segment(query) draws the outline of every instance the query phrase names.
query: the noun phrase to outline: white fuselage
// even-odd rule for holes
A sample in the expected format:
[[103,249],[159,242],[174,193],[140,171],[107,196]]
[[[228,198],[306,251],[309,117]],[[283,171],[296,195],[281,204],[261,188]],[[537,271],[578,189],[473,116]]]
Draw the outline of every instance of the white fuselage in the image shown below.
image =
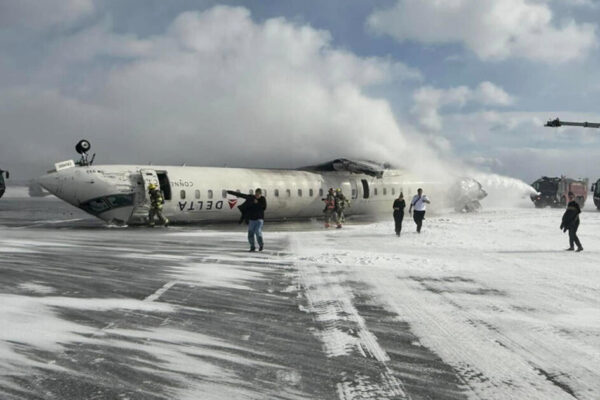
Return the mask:
[[323,200],[329,188],[340,188],[352,204],[344,211],[347,216],[392,212],[392,203],[400,192],[404,193],[408,203],[419,186],[430,193],[439,191],[439,184],[419,180],[400,170],[385,170],[381,178],[364,174],[341,171],[317,171],[171,166],[99,165],[89,166],[74,166],[49,173],[38,180],[41,185],[56,196],[108,222],[123,224],[146,223],[149,205],[147,185],[151,183],[158,183],[165,196],[163,214],[175,223],[196,222],[235,221],[241,217],[237,207],[245,201],[227,194],[226,189],[249,193],[261,187],[267,201],[266,220],[296,219],[323,216]]

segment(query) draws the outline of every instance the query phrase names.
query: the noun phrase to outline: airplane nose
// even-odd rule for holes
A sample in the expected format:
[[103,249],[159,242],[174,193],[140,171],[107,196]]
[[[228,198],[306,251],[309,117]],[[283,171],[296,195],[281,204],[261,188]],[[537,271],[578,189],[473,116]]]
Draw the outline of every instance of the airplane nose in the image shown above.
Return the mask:
[[53,173],[37,178],[37,183],[49,192],[55,195],[59,191],[60,183],[60,179],[57,175],[57,173]]
[[51,172],[37,179],[38,183],[49,192],[59,198],[73,205],[78,206],[77,193],[78,190],[76,185],[77,181],[72,171],[68,170],[62,171]]

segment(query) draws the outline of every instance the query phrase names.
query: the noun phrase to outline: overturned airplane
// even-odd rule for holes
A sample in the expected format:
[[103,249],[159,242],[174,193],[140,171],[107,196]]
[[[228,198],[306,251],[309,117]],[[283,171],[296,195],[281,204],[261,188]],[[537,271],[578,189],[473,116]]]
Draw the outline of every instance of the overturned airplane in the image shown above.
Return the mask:
[[76,162],[72,160],[56,163],[54,169],[38,179],[41,186],[63,200],[107,222],[121,225],[130,224],[143,224],[147,222],[149,206],[148,185],[156,184],[164,194],[163,214],[173,223],[184,223],[230,221],[240,220],[237,208],[242,200],[228,194],[227,190],[239,191],[252,193],[255,188],[261,188],[268,201],[266,220],[302,219],[322,216],[323,205],[322,198],[330,187],[340,188],[351,202],[351,207],[346,210],[346,216],[391,213],[393,200],[402,192],[407,196],[414,194],[418,187],[423,187],[435,202],[438,193],[440,199],[444,193],[443,185],[419,179],[408,172],[371,162],[337,159],[327,163],[291,170],[175,166],[104,165],[93,165],[93,160],[88,162],[89,141],[80,141],[76,148],[82,158]]

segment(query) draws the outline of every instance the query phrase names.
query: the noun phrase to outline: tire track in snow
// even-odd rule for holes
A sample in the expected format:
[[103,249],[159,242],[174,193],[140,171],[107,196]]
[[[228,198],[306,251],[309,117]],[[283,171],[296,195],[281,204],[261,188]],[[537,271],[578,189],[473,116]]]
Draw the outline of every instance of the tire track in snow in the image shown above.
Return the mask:
[[[535,314],[560,314],[565,305],[556,304],[556,291],[563,291],[569,293],[568,300],[577,306],[570,306],[574,308],[590,305],[591,301],[582,294],[579,287],[574,279],[572,271],[566,272],[560,269],[543,268],[519,261],[514,264],[523,269],[528,269],[530,273],[535,272],[539,281],[543,281],[543,289],[536,290],[513,283],[513,298],[518,299],[522,297],[520,292],[528,292],[529,297],[535,297],[535,304],[546,305],[546,310],[531,310],[529,319],[522,321],[520,329],[509,331],[496,330],[499,342],[511,350],[527,358],[532,368],[551,383],[575,398],[596,400],[600,389],[597,377],[597,370],[590,367],[600,363],[594,343],[598,342],[585,337],[584,333],[572,328],[566,331],[557,326],[535,320],[540,316]],[[591,304],[600,305],[596,297]],[[492,256],[500,262],[501,258],[497,256]],[[589,291],[592,284],[585,288]],[[499,309],[500,314],[506,310]]]
[[[480,399],[511,399],[515,398],[545,400],[549,398],[556,399],[571,400],[574,398],[561,388],[547,385],[548,380],[532,367],[526,359],[515,357],[515,353],[511,349],[496,342],[498,334],[488,326],[469,322],[477,320],[477,316],[460,307],[457,303],[453,302],[442,293],[432,293],[422,289],[420,282],[406,282],[384,274],[378,277],[378,287],[388,293],[385,297],[392,302],[392,306],[401,318],[405,318],[413,324],[422,339],[422,343],[441,355],[443,359],[453,365],[476,396]],[[393,294],[386,282],[394,281]],[[437,303],[438,309],[431,313],[429,308]],[[445,312],[440,312],[439,307],[445,308]],[[402,293],[401,301],[396,293]]]
[[[334,270],[332,274],[325,272],[324,267],[307,258],[295,262],[299,272],[300,283],[304,288],[304,292],[307,300],[308,310],[323,328],[317,335],[323,343],[324,350],[328,357],[346,357],[357,353],[370,361],[368,367],[364,370],[355,367],[348,371],[344,371],[339,374],[337,386],[338,397],[342,400],[363,399],[410,399],[404,388],[403,382],[395,376],[388,364],[390,358],[386,352],[379,344],[376,337],[368,328],[364,319],[358,312],[353,303],[354,296],[351,289],[343,284],[342,277]],[[334,257],[333,262],[342,263],[341,259]]]

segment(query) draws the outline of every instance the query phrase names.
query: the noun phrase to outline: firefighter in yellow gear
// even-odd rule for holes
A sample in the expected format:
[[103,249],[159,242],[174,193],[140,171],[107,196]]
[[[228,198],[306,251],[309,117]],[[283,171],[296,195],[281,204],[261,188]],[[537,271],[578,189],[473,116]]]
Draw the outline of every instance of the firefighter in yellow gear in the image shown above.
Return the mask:
[[342,227],[338,219],[338,216],[336,211],[335,196],[333,188],[330,188],[328,192],[327,197],[322,199],[325,203],[325,207],[323,211],[325,215],[325,228],[329,228],[331,219],[333,219],[336,224],[338,229]]
[[345,208],[350,206],[350,202],[345,196],[342,191],[341,188],[337,188],[335,192],[335,207],[337,215],[338,220],[340,224],[345,222],[345,217],[344,212]]
[[158,188],[156,184],[152,183],[148,185],[148,191],[150,199],[149,220],[149,226],[153,227],[155,224],[155,216],[157,216],[161,225],[167,226],[169,222],[167,218],[163,216],[162,210],[164,202],[164,198],[161,191]]

